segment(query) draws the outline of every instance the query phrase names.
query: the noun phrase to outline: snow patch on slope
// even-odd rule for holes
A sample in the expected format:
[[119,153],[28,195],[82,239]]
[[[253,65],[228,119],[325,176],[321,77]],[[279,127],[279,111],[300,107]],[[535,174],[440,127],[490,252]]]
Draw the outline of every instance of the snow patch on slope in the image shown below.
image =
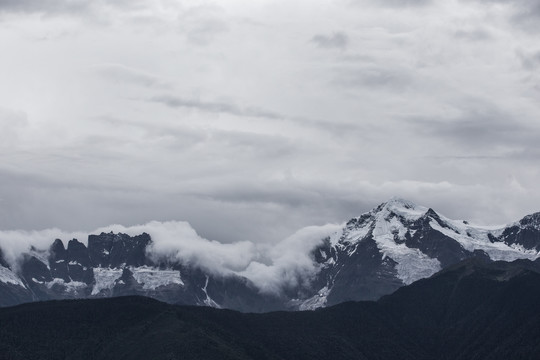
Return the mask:
[[503,242],[499,242],[491,243],[488,238],[488,231],[483,232],[476,228],[476,232],[472,233],[470,228],[456,226],[455,222],[447,221],[448,224],[454,225],[454,228],[457,232],[441,226],[435,221],[431,221],[430,226],[434,229],[455,240],[468,251],[481,250],[487,253],[491,259],[497,261],[501,260],[506,261],[513,261],[519,259],[525,259],[534,260],[539,257],[539,253],[533,249],[529,250],[525,249],[521,246],[509,246]]
[[[184,283],[181,278],[179,271],[173,270],[163,270],[156,268],[145,266],[140,267],[129,267],[128,269],[131,271],[136,282],[142,285],[143,290],[155,290],[160,287],[172,284],[184,286]],[[118,279],[122,276],[123,270],[120,268],[94,268],[95,285],[94,286],[91,295],[98,295],[103,290],[112,290],[116,284]]]
[[326,286],[319,290],[317,294],[312,297],[308,299],[303,301],[297,308],[301,311],[310,310],[314,310],[318,308],[326,306],[327,302],[327,298],[330,293],[331,289],[327,286]]
[[397,263],[395,267],[398,274],[398,278],[405,284],[409,284],[422,278],[428,277],[441,270],[441,266],[439,261],[424,254],[419,249],[407,247],[404,243],[396,243],[395,237],[401,240],[405,240],[405,236],[408,231],[408,227],[400,221],[397,215],[409,221],[415,221],[425,214],[428,210],[427,208],[418,206],[406,201],[394,199],[394,200],[386,204],[380,212],[376,214],[372,235],[380,251],[383,255],[383,259],[387,256]]
[[103,290],[110,290],[114,287],[116,280],[120,278],[122,274],[123,270],[121,269],[99,268],[94,268],[93,271],[94,272],[95,284],[92,290],[91,295],[97,295]]
[[204,287],[202,289],[206,296],[206,297],[203,301],[203,303],[207,306],[217,308],[221,308],[221,306],[211,298],[208,294],[207,289],[209,281],[209,277],[210,276],[206,275],[206,279]]
[[17,285],[26,288],[26,287],[22,280],[12,271],[8,268],[1,266],[0,267],[0,282],[4,283]]
[[383,258],[388,257],[397,263],[395,267],[398,274],[398,278],[408,285],[417,280],[428,277],[441,270],[441,263],[436,259],[429,257],[418,249],[408,247],[404,244],[395,244],[392,234],[380,234],[377,236],[373,236],[379,249],[383,255]]
[[179,271],[173,270],[162,270],[146,266],[136,268],[134,267],[130,268],[130,270],[133,274],[133,276],[137,282],[137,283],[142,284],[144,290],[154,290],[162,286],[166,286],[172,284],[184,286],[184,283],[181,278]]
[[364,239],[369,232],[371,228],[370,224],[364,224],[366,225],[360,227],[356,227],[352,229],[347,229],[347,230],[344,234],[343,242],[356,243]]
[[[74,281],[66,282],[62,279],[58,278],[56,278],[51,281],[45,283],[48,288],[50,289],[54,286],[60,286],[64,288],[66,293],[72,294],[76,294],[82,291],[87,288],[87,284],[83,282]],[[32,280],[36,281],[35,279]]]

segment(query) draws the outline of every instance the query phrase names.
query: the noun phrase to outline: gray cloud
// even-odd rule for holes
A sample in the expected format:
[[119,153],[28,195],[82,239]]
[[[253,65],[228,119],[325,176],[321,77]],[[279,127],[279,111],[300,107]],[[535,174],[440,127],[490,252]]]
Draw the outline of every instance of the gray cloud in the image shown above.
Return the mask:
[[388,1],[384,1],[385,6],[394,6],[396,7],[409,6],[413,7],[424,6],[428,5],[432,3],[432,0],[392,0]]
[[522,0],[520,1],[516,1],[514,5],[516,7],[516,11],[512,18],[513,23],[517,26],[528,31],[536,32],[540,31],[540,1],[536,0]]
[[0,0],[0,12],[31,13],[48,13],[52,14],[67,13],[78,13],[89,10],[91,6],[90,2],[83,0],[67,1],[69,0],[43,0],[39,1],[29,0]]
[[[448,182],[436,183],[409,181],[375,183],[337,179],[333,182],[315,181],[307,182],[285,178],[280,181],[265,181],[255,177],[248,181],[249,174],[233,182],[222,175],[216,174],[206,177],[197,174],[191,181],[179,180],[183,193],[170,190],[166,192],[144,188],[124,189],[95,184],[91,187],[73,183],[63,183],[65,174],[46,181],[25,175],[14,176],[4,172],[1,176],[3,189],[0,193],[0,228],[29,228],[24,219],[30,216],[34,219],[30,229],[49,227],[53,225],[73,231],[98,227],[105,223],[122,223],[127,225],[147,222],[151,219],[183,219],[189,221],[203,237],[228,242],[247,240],[258,242],[273,242],[288,235],[291,228],[305,226],[315,223],[341,222],[368,210],[393,194],[399,194],[412,200],[424,199],[425,203],[450,216],[478,220],[489,214],[490,222],[504,222],[513,210],[523,214],[529,209],[494,206],[503,196],[508,202],[528,195],[500,194],[496,188],[452,184]],[[463,203],[480,194],[483,200],[474,206],[463,208]],[[38,203],[46,203],[49,210],[44,213]]]
[[116,9],[121,11],[143,9],[145,3],[140,0],[127,1],[125,0],[96,0],[92,1],[84,0],[42,0],[38,1],[32,0],[0,0],[0,13],[35,13],[49,15],[67,15],[88,17],[97,16],[104,16],[102,10],[107,9]]
[[157,96],[150,99],[150,101],[163,104],[170,107],[177,108],[182,107],[186,108],[197,109],[214,113],[226,113],[237,116],[260,117],[271,119],[281,119],[285,117],[280,114],[254,107],[250,107],[242,108],[235,104],[226,102],[219,102],[203,101],[195,99],[188,99],[167,95]]
[[467,161],[468,160],[499,160],[505,158],[501,156],[485,155],[473,155],[451,156],[447,156],[431,155],[427,155],[426,158],[441,159],[448,159],[463,160]]
[[23,112],[7,109],[0,107],[0,122],[2,125],[2,130],[0,133],[0,147],[8,147],[12,146],[17,143],[19,137],[28,123],[27,115]]
[[150,98],[149,101],[161,104],[171,108],[183,108],[218,114],[222,113],[240,117],[250,117],[292,123],[307,127],[316,128],[334,136],[346,136],[349,134],[358,134],[362,129],[357,124],[333,122],[297,116],[291,116],[256,106],[247,106],[243,107],[238,105],[233,102],[207,101],[185,98],[172,95],[161,95]]
[[458,39],[460,39],[472,41],[482,41],[491,40],[492,36],[489,31],[486,30],[481,28],[476,28],[472,29],[463,29],[457,30],[454,34],[454,36]]
[[383,89],[393,91],[402,91],[410,85],[412,84],[412,79],[406,71],[397,67],[393,68],[374,65],[368,65],[361,67],[343,67],[336,69],[334,78],[331,84],[347,88],[353,88]]
[[352,3],[356,5],[361,5],[367,2],[376,6],[384,7],[397,8],[404,8],[409,7],[414,8],[427,6],[433,3],[433,0],[387,0],[383,1],[369,0],[352,0]]
[[[539,130],[515,119],[512,115],[498,108],[493,104],[486,103],[478,98],[469,103],[460,104],[461,115],[457,117],[443,120],[422,118],[408,119],[407,122],[415,131],[460,145],[461,147],[483,152],[487,150],[496,151],[499,146],[504,145],[508,156],[514,156],[516,151],[525,147],[529,149],[540,148],[537,140],[540,135]],[[486,156],[493,156],[492,153]]]
[[126,82],[146,87],[160,89],[168,89],[172,87],[172,85],[159,77],[134,68],[119,64],[100,64],[93,67],[96,71],[99,74],[108,80],[121,83]]
[[185,34],[187,40],[192,44],[196,46],[208,46],[219,36],[229,32],[230,28],[228,21],[224,19],[223,15],[224,11],[222,7],[209,3],[209,4],[190,7],[179,16],[178,21],[180,27]]
[[226,22],[216,19],[207,19],[203,21],[199,21],[193,26],[187,30],[186,34],[187,40],[196,45],[204,46],[208,45],[219,35],[229,31],[229,27]]
[[[220,144],[226,147],[238,148],[250,152],[258,152],[276,155],[280,153],[289,154],[292,149],[292,144],[290,140],[283,136],[262,134],[245,131],[219,130],[215,129],[211,130],[199,130],[183,126],[155,126],[155,124],[144,122],[137,122],[104,116],[96,117],[96,121],[114,125],[121,128],[133,128],[144,132],[146,139],[159,139],[163,146],[177,149],[181,148],[185,149],[194,146],[203,146],[207,143]],[[109,139],[102,137],[86,139],[89,146],[97,141],[105,144],[109,143]],[[166,142],[168,138],[172,142]]]
[[331,35],[325,35],[319,34],[314,36],[311,40],[313,42],[320,48],[327,49],[335,49],[335,48],[343,50],[347,48],[349,41],[347,34],[340,32],[336,32]]
[[320,204],[332,197],[330,194],[325,195],[322,188],[310,188],[305,186],[305,184],[299,184],[292,180],[287,180],[283,181],[275,181],[257,182],[255,183],[247,181],[232,185],[219,185],[212,189],[207,189],[197,195],[203,197],[207,197],[215,200],[222,201],[244,203],[260,203],[284,205],[289,208],[296,208],[306,206],[312,206],[316,204]]
[[517,50],[516,54],[522,65],[524,69],[531,71],[532,71],[539,67],[540,65],[540,51],[532,52],[526,52],[522,50]]
[[536,0],[474,0],[475,2],[485,4],[497,4],[506,6],[510,9],[507,13],[508,18],[513,25],[521,29],[528,31],[536,32],[540,30],[539,19],[540,21],[540,1]]

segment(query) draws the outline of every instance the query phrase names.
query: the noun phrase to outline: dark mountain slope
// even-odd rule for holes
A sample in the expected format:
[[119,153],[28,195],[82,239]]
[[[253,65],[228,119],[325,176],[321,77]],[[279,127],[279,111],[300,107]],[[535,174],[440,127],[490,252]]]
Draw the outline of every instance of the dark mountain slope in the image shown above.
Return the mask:
[[122,297],[110,299],[58,301],[29,304],[0,310],[0,358],[6,359],[278,359],[419,359],[415,355],[420,351],[392,326],[387,325],[389,319],[381,319],[375,303],[367,303],[360,307],[355,306],[351,309],[349,304],[322,312],[283,312],[263,314],[243,314],[237,312],[200,307],[186,307],[169,305],[146,298],[134,297]]
[[438,359],[521,359],[537,358],[540,348],[540,274],[532,270],[536,268],[536,263],[520,260],[512,263],[502,262],[487,262],[477,259],[470,259],[436,274],[433,278],[421,280],[407,287],[403,287],[391,295],[380,299],[379,304],[389,310],[393,320],[415,337],[414,342],[422,344],[427,351],[436,355]]
[[326,359],[537,359],[540,352],[540,276],[529,261],[487,263],[476,259],[470,259],[443,271],[428,279],[421,280],[375,302],[351,302],[316,311],[249,314],[203,307],[176,306],[141,297],[125,297],[91,300],[69,300],[35,303],[0,309],[0,359]]

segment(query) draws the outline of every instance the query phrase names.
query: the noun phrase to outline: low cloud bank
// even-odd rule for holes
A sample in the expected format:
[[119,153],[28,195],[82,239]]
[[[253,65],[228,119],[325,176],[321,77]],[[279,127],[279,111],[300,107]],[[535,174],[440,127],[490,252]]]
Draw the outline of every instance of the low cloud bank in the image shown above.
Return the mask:
[[330,224],[322,226],[312,226],[304,228],[283,240],[274,244],[259,244],[249,241],[242,241],[231,243],[222,243],[199,236],[189,223],[180,221],[163,222],[153,221],[145,224],[132,226],[112,225],[89,232],[66,232],[56,228],[37,231],[0,231],[0,247],[7,262],[16,270],[23,254],[28,252],[32,247],[40,251],[46,251],[56,238],[61,239],[66,246],[69,240],[75,238],[86,244],[88,235],[106,232],[124,233],[133,236],[146,232],[152,237],[152,242],[147,249],[148,256],[154,260],[167,260],[197,267],[216,275],[228,276],[235,274],[249,278],[262,292],[278,294],[287,287],[309,282],[318,270],[309,253],[328,236],[340,229],[342,225]]
[[28,231],[18,230],[0,231],[0,248],[6,261],[13,269],[18,270],[18,263],[24,253],[29,252],[32,247],[40,251],[46,251],[52,244],[55,239],[63,239],[65,246],[68,241],[75,238],[78,239],[83,239],[86,244],[88,234],[81,232],[66,232],[56,228],[52,228],[38,231]]
[[280,293],[282,289],[291,286],[295,286],[302,283],[307,284],[318,271],[317,265],[312,260],[310,253],[316,246],[320,245],[325,238],[342,228],[343,225],[329,224],[321,226],[310,226],[302,229],[278,243],[272,246],[264,247],[259,248],[259,254],[263,255],[261,260],[252,260],[245,269],[238,274],[246,277],[254,282],[262,292],[271,293]]

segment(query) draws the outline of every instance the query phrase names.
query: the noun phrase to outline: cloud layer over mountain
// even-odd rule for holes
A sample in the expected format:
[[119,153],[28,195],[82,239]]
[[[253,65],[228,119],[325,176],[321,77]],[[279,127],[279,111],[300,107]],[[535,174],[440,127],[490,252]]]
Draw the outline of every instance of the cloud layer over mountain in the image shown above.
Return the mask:
[[[222,243],[215,240],[209,240],[199,236],[189,223],[178,221],[161,222],[153,221],[146,224],[127,227],[120,225],[113,225],[94,230],[91,234],[106,232],[124,233],[133,236],[139,235],[145,232],[151,235],[152,243],[147,249],[148,256],[156,261],[166,260],[200,268],[215,275],[228,276],[232,274],[244,276],[254,282],[263,293],[279,293],[285,288],[296,285],[300,282],[309,280],[316,272],[316,266],[309,254],[323,239],[339,229],[339,225],[312,226],[302,229],[274,245],[242,241],[231,243]],[[66,232],[55,228],[39,231],[0,231],[0,247],[8,263],[16,269],[23,254],[29,252],[32,247],[39,251],[47,251],[55,239],[62,239],[66,247],[69,240],[75,238],[87,245],[88,234],[81,232]]]

